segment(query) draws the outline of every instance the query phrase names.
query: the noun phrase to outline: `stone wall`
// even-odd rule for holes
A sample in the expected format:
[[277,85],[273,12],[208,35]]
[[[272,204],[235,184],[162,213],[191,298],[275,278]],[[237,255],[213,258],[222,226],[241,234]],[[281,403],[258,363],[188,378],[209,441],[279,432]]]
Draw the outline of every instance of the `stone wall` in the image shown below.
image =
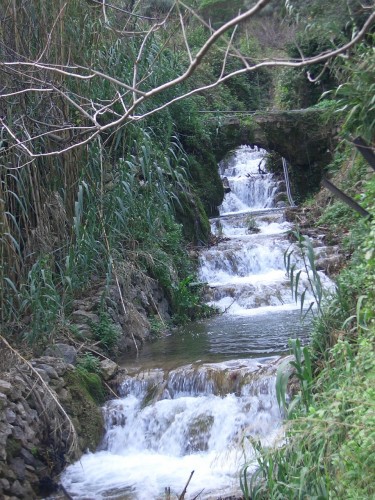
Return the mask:
[[[6,374],[1,374],[0,387],[0,498],[6,500],[44,498],[56,490],[55,478],[69,461],[78,459],[85,449],[95,449],[99,443],[103,430],[103,422],[100,408],[88,390],[79,381],[79,373],[76,368],[62,359],[46,356],[27,362],[15,360],[13,368]],[[111,374],[115,372],[112,365]]]
[[[337,143],[337,126],[332,120],[328,120],[320,109],[309,108],[299,110],[258,112],[253,114],[233,116],[219,119],[215,148],[215,152],[218,161],[222,160],[228,152],[241,145],[247,145],[254,144],[270,152],[275,152],[286,159],[291,166],[293,184],[301,200],[318,188],[321,180],[323,168],[331,162],[334,149]],[[282,167],[280,162],[280,172]]]

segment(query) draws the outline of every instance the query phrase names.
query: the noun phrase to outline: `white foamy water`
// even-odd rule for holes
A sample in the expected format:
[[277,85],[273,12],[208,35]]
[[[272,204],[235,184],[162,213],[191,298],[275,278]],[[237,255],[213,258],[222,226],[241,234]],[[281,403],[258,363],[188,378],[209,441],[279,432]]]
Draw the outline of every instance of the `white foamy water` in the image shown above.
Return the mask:
[[[221,216],[212,220],[212,232],[222,239],[218,244],[202,252],[200,256],[199,277],[202,282],[208,283],[206,299],[209,304],[228,314],[246,316],[299,309],[300,305],[293,299],[285,270],[284,254],[292,247],[285,235],[291,226],[284,218],[283,210],[274,208],[274,200],[278,184],[271,173],[258,173],[260,168],[264,172],[264,159],[265,151],[255,151],[246,146],[236,151],[234,157],[220,167],[221,174],[228,184],[231,190],[225,197],[220,209]],[[296,251],[294,258],[296,262],[296,272],[302,270],[299,288],[300,292],[306,290],[305,299],[306,308],[314,300],[303,264]],[[322,283],[326,286],[332,286],[330,280],[322,274]]]
[[221,363],[182,367],[167,373],[161,370],[142,372],[125,379],[122,385],[122,398],[108,403],[104,409],[106,424],[106,434],[102,446],[105,450],[84,455],[81,460],[67,469],[62,478],[64,486],[72,497],[79,499],[125,498],[140,500],[164,498],[165,487],[171,488],[172,498],[181,494],[190,474],[194,470],[186,498],[193,498],[201,492],[200,499],[215,498],[223,492],[239,494],[239,470],[245,459],[250,460],[253,452],[246,435],[259,439],[266,445],[274,442],[280,430],[280,414],[275,395],[275,373],[277,365],[275,357],[268,360],[240,360]]
[[225,197],[223,203],[220,208],[220,214],[237,213],[245,212],[252,208],[252,210],[270,208],[273,206],[273,198],[277,188],[277,184],[274,179],[272,174],[264,173],[259,173],[264,171],[264,160],[265,150],[255,151],[250,148],[245,146],[238,149],[230,160],[220,165],[220,174],[228,180],[231,190]]

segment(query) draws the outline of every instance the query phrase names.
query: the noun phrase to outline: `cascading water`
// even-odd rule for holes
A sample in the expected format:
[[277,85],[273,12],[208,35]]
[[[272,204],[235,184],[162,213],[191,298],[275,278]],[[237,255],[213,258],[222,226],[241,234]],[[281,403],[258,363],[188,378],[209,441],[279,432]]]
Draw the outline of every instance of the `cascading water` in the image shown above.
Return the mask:
[[[266,173],[262,167],[265,151],[255,151],[247,147],[241,147],[229,163],[223,163],[220,167],[221,174],[231,190],[226,196],[220,210],[220,217],[212,221],[212,232],[221,239],[220,243],[201,254],[199,278],[208,284],[207,300],[210,304],[232,315],[251,316],[279,311],[294,310],[300,308],[293,299],[285,272],[284,255],[290,244],[284,233],[291,227],[284,219],[283,209],[274,208],[274,199],[278,186],[272,174]],[[301,289],[310,289],[306,274],[301,273]],[[322,275],[322,281],[327,282],[326,278]]]
[[290,246],[284,235],[289,226],[283,219],[283,211],[274,207],[274,196],[277,190],[277,182],[259,166],[265,152],[241,147],[229,163],[220,165],[221,173],[231,189],[220,208],[221,216],[212,221],[212,230],[220,239],[219,244],[201,252],[199,278],[208,284],[207,301],[222,310],[224,314],[196,324],[191,324],[182,331],[145,347],[133,365],[128,365],[128,376],[123,380],[120,390],[120,399],[109,402],[104,409],[106,432],[99,452],[85,454],[81,460],[67,469],[62,478],[63,485],[74,499],[116,498],[141,500],[166,498],[165,488],[170,488],[172,498],[181,494],[190,475],[194,471],[185,498],[214,499],[231,495],[239,495],[239,470],[246,460],[251,460],[252,448],[246,436],[259,440],[265,445],[274,443],[280,433],[281,419],[275,395],[275,374],[281,358],[275,355],[286,353],[289,337],[306,335],[306,328],[300,325],[298,307],[292,299],[284,268],[283,252]]
[[194,498],[200,493],[199,499],[216,498],[224,492],[238,494],[239,486],[238,472],[244,460],[243,448],[250,448],[249,443],[244,442],[244,435],[251,434],[266,445],[272,442],[280,428],[280,413],[276,402],[274,382],[276,364],[274,359],[262,360],[244,360],[215,364],[191,365],[167,372],[159,369],[147,371],[125,379],[120,390],[122,398],[112,401],[105,407],[106,433],[102,446],[103,450],[92,454],[87,454],[76,464],[68,468],[63,479],[64,486],[73,498],[113,498],[145,500],[166,498],[164,492],[167,487],[176,495],[181,493],[192,471],[196,471],[189,486],[189,495],[185,498]]

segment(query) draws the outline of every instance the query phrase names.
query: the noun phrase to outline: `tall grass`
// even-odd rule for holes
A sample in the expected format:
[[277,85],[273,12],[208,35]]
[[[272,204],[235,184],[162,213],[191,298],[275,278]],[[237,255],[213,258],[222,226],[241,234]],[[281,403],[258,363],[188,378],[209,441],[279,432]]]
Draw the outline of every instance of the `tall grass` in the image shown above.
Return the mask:
[[[356,250],[348,267],[340,274],[336,293],[322,300],[320,312],[315,321],[312,344],[302,348],[298,341],[292,342],[293,364],[300,387],[292,398],[288,397],[288,375],[284,370],[280,370],[277,377],[277,395],[280,406],[284,409],[287,419],[284,445],[276,449],[265,449],[255,444],[258,468],[255,474],[249,476],[247,463],[241,473],[241,484],[245,499],[318,498],[345,498],[352,499],[373,498],[375,494],[373,475],[375,468],[375,413],[374,408],[375,394],[373,381],[375,376],[374,347],[375,329],[374,289],[375,267],[374,251],[375,241],[374,218],[365,222],[362,232],[355,232]],[[373,178],[364,189],[363,202],[371,213],[375,215],[374,194],[375,182]]]
[[[186,157],[178,138],[174,134],[175,125],[169,115],[156,135],[148,124],[124,127],[92,144],[60,156],[37,159],[28,164],[20,150],[4,147],[10,138],[1,130],[0,157],[0,277],[1,322],[18,331],[26,328],[19,322],[28,317],[27,339],[32,342],[51,339],[55,325],[71,312],[72,302],[77,295],[85,293],[93,275],[110,281],[115,268],[131,270],[159,280],[171,297],[179,281],[191,273],[184,249],[181,226],[176,222],[175,208],[183,213],[196,199],[189,186]],[[58,1],[48,6],[41,0],[26,2],[6,0],[0,19],[2,26],[0,37],[4,59],[11,60],[17,57],[29,60],[41,59],[52,63],[63,64],[70,62],[95,67],[131,83],[133,63],[141,42],[136,36],[131,38],[118,36],[118,32],[109,30],[100,8],[88,7],[84,0]],[[13,126],[20,139],[27,139],[25,129],[41,136],[36,146],[38,151],[49,151],[54,145],[42,135],[47,127],[63,123],[81,125],[74,107],[70,108],[55,92],[44,94],[21,94],[18,100],[2,98],[0,111]],[[62,76],[56,84],[70,91],[72,96],[80,95],[101,103],[112,97],[113,89],[104,78],[82,83],[69,81]],[[23,90],[35,78],[42,80],[47,76],[37,70],[19,75],[1,70],[2,83],[13,90]],[[160,52],[161,37],[150,37],[149,57],[139,67],[140,78]],[[163,72],[173,72],[173,64],[156,65],[146,84],[153,85],[163,77]],[[109,10],[111,27],[120,27],[122,21]],[[67,136],[60,139],[72,140]]]
[[[133,153],[125,159],[119,159],[115,165],[110,165],[109,159],[101,143],[94,144],[89,152],[87,169],[82,169],[70,227],[65,230],[70,236],[63,251],[53,250],[50,254],[41,247],[25,280],[17,285],[7,276],[2,277],[9,290],[5,299],[9,306],[14,304],[13,315],[14,320],[29,314],[30,320],[25,335],[29,343],[48,342],[52,337],[57,323],[63,321],[71,311],[73,298],[83,294],[90,285],[92,276],[97,276],[105,282],[116,272],[122,280],[128,280],[126,273],[141,276],[148,276],[159,281],[173,305],[174,295],[180,291],[179,283],[192,272],[185,250],[181,226],[176,222],[174,208],[181,204],[180,196],[191,197],[190,186],[187,180],[185,155],[176,138],[162,157],[147,131],[141,135],[139,129],[132,149]],[[66,216],[64,221],[67,225],[70,221]],[[53,230],[47,236],[52,238]],[[180,312],[182,305],[178,303]]]

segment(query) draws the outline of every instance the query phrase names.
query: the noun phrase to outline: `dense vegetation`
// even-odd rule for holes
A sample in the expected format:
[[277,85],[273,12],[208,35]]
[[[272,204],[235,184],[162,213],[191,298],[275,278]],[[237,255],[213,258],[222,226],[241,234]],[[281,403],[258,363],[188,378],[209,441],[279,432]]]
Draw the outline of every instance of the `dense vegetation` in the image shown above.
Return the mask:
[[[375,377],[374,345],[375,329],[375,270],[374,249],[375,183],[374,172],[352,144],[353,137],[361,136],[373,147],[375,134],[374,77],[374,56],[373,39],[370,35],[356,50],[351,59],[330,64],[328,76],[318,82],[319,91],[308,91],[309,83],[303,78],[304,85],[294,84],[302,78],[301,72],[287,70],[282,73],[279,81],[283,86],[283,92],[277,91],[279,102],[293,107],[299,103],[312,105],[320,95],[319,105],[330,116],[337,115],[340,126],[340,139],[331,164],[327,166],[326,173],[347,193],[356,199],[371,215],[363,219],[347,206],[323,191],[306,203],[304,209],[311,227],[325,228],[328,243],[340,245],[349,261],[336,278],[337,291],[328,293],[321,289],[309,241],[298,234],[301,249],[311,260],[311,279],[319,307],[315,317],[312,341],[310,347],[303,347],[295,340],[291,345],[299,388],[290,401],[286,399],[287,375],[281,369],[278,380],[278,396],[287,418],[285,445],[276,450],[264,450],[256,442],[259,469],[249,482],[245,466],[242,477],[242,487],[246,498],[372,498],[375,493],[373,480],[375,449],[374,381]],[[327,33],[344,36],[354,25],[346,24],[339,11],[335,13],[324,3],[317,7],[316,17],[298,35],[306,46],[316,50],[316,41],[322,44],[329,43]],[[312,7],[305,2],[290,2],[289,5],[303,16],[304,9]],[[355,2],[345,4],[351,8],[352,22],[357,21]]]
[[[322,109],[322,116],[336,117],[341,136],[328,173],[369,211],[372,218],[360,219],[342,203],[323,197],[317,202],[310,199],[311,224],[325,225],[333,242],[339,233],[349,262],[338,277],[336,294],[321,298],[320,314],[316,317],[312,344],[308,349],[293,345],[301,390],[289,405],[281,395],[289,421],[285,446],[275,451],[259,450],[259,472],[249,485],[245,468],[242,480],[245,495],[255,498],[369,498],[375,493],[371,479],[375,465],[374,403],[375,265],[375,191],[374,174],[352,145],[352,139],[359,135],[373,148],[375,123],[373,34],[369,33],[348,56],[308,68],[262,69],[227,80],[224,84],[177,102],[140,121],[130,121],[99,135],[91,142],[57,155],[29,157],[13,146],[4,126],[0,130],[0,241],[1,317],[3,332],[19,347],[24,339],[34,346],[51,342],[68,327],[73,300],[89,294],[93,279],[109,285],[116,281],[124,292],[129,281],[154,279],[163,287],[176,322],[200,315],[199,296],[192,288],[194,270],[185,246],[207,243],[209,236],[208,216],[214,213],[224,194],[217,172],[214,142],[217,130],[208,112],[289,109],[313,106]],[[44,60],[58,64],[71,63],[92,67],[129,83],[143,39],[136,34],[147,31],[151,17],[167,12],[173,2],[165,0],[142,2],[135,17],[126,16],[136,3],[131,0],[120,2],[124,11],[104,9],[96,2],[77,0],[51,2],[18,0],[5,3],[0,16],[0,61]],[[294,59],[301,52],[307,57],[332,49],[350,39],[374,6],[372,1],[342,0],[328,4],[322,0],[292,0],[270,3],[257,19],[242,26],[235,48],[250,54],[254,60],[283,56]],[[36,135],[36,153],[47,153],[58,145],[78,143],[85,124],[75,106],[61,97],[61,92],[90,101],[106,103],[112,98],[113,88],[107,79],[69,81],[62,74],[52,93],[25,93],[24,88],[48,80],[47,70],[37,69],[25,72],[0,65],[2,80],[0,115],[19,132],[18,140],[28,142],[25,129]],[[145,91],[179,75],[189,59],[175,17],[166,30],[154,30],[147,39],[147,64],[138,71],[145,79]],[[215,79],[221,71],[225,45],[216,44],[191,79],[179,84],[185,92]],[[222,25],[237,9],[255,2],[203,0],[188,2],[216,26]],[[209,30],[193,17],[189,20],[187,38],[194,53],[206,38]],[[173,88],[142,103],[141,112],[145,113],[173,98]],[[103,304],[100,339],[110,347],[113,337],[109,317]],[[227,63],[234,69],[242,65],[235,57]],[[46,136],[46,127],[56,127],[56,134]],[[105,123],[108,117],[105,113],[97,118]],[[113,111],[120,113],[121,99]],[[65,129],[61,124],[71,124],[75,127]]]
[[[75,107],[68,104],[59,94],[28,93],[24,91],[34,79],[39,83],[45,76],[43,71],[24,73],[8,69],[2,71],[5,87],[15,95],[3,94],[1,102],[1,114],[5,123],[14,125],[20,138],[30,132],[37,136],[36,153],[48,154],[28,160],[20,148],[11,147],[9,134],[3,126],[1,130],[1,317],[8,329],[32,342],[48,342],[68,324],[73,300],[90,292],[92,277],[111,283],[116,275],[122,287],[128,276],[146,275],[156,280],[164,288],[176,320],[192,315],[199,296],[189,291],[190,276],[195,272],[185,252],[186,243],[205,244],[209,236],[208,217],[221,202],[223,194],[212,144],[216,129],[199,113],[200,109],[247,108],[246,100],[253,99],[252,84],[246,78],[240,79],[241,97],[236,96],[236,82],[213,93],[180,102],[137,124],[130,123],[97,137],[94,141],[58,155],[47,156],[56,141],[63,146],[79,140],[81,119]],[[37,59],[42,54],[49,62],[64,63],[67,59],[125,79],[133,70],[134,60],[143,38],[121,34],[122,16],[109,9],[107,18],[95,5],[88,7],[84,0],[73,0],[63,7],[57,2],[47,9],[42,1],[9,3],[3,13],[1,56],[4,61]],[[147,41],[147,60],[156,59],[145,86],[151,88],[178,75],[184,62],[178,53],[179,36],[172,47],[168,33],[155,32]],[[69,82],[62,76],[57,83],[73,96],[78,94],[89,100],[104,102],[110,98],[112,90],[108,81],[101,79],[90,82]],[[211,61],[203,64],[194,82],[185,85],[187,91],[201,79],[210,79],[219,69],[221,55],[218,51]],[[192,47],[200,45],[204,32],[198,24],[189,34]],[[169,94],[150,100],[142,111],[158,107]],[[131,33],[147,28],[147,21],[140,20],[137,26],[131,26]],[[59,125],[74,124],[73,128],[59,134]],[[47,125],[57,128],[53,136],[46,134]],[[185,294],[185,307],[180,304],[181,289]],[[141,14],[153,13],[144,6]],[[166,51],[162,51],[165,44],[171,45]],[[27,317],[28,327],[22,322]]]

